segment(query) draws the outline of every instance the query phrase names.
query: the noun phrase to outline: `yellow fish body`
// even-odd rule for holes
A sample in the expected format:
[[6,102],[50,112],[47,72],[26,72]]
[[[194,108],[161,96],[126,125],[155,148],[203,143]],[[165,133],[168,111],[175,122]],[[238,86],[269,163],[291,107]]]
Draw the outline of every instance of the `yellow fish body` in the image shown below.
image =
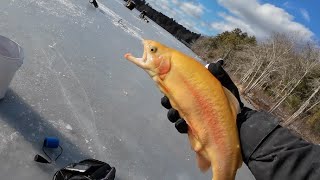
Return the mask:
[[198,165],[201,170],[205,171],[212,165],[213,177],[214,180],[233,180],[238,169],[242,164],[242,160],[238,132],[236,124],[236,117],[239,110],[239,103],[229,90],[225,89],[221,84],[202,64],[190,57],[178,51],[157,42],[149,40],[144,40],[144,53],[142,58],[135,58],[129,53],[125,55],[125,58],[142,68],[147,72],[156,83],[162,93],[168,97],[173,108],[177,110],[182,118],[187,122],[189,128],[188,133],[189,140],[192,148],[196,153]]

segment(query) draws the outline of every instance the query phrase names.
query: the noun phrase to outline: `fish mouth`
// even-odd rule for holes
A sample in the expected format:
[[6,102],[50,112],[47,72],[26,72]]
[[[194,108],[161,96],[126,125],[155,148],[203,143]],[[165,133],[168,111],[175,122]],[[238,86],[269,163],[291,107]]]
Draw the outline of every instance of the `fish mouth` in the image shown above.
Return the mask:
[[140,58],[135,57],[130,53],[126,53],[124,56],[126,59],[132,62],[138,66],[144,69],[148,69],[146,64],[147,60],[147,55],[145,41],[142,41],[143,45],[144,45],[144,49],[143,56]]

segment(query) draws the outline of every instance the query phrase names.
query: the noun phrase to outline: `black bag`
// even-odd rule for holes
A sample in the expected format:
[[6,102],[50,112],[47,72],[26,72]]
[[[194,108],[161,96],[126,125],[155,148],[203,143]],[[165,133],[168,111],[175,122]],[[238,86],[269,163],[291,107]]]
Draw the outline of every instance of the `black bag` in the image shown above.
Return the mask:
[[53,180],[114,180],[116,171],[116,169],[108,164],[104,162],[98,160],[92,159],[88,159],[81,161],[78,163],[73,163],[56,172],[53,178]]

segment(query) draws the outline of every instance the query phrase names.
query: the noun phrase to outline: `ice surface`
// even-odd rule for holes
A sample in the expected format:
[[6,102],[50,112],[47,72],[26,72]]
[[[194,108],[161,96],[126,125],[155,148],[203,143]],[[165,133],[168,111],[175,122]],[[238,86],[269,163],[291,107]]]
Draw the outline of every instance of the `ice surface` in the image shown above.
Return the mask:
[[[22,179],[27,180],[40,180],[51,179],[55,171],[69,163],[78,161],[88,157],[95,158],[105,161],[116,167],[118,180],[142,180],[147,179],[158,180],[181,179],[186,180],[211,179],[211,173],[202,174],[196,166],[194,154],[190,149],[186,136],[178,134],[174,127],[166,118],[166,111],[160,104],[161,94],[152,81],[145,72],[123,58],[124,53],[130,52],[137,56],[142,56],[141,38],[153,39],[178,49],[191,56],[196,57],[190,50],[164,30],[153,22],[147,23],[138,18],[139,12],[135,10],[131,11],[124,7],[122,0],[109,0],[99,1],[100,9],[95,9],[88,1],[64,0],[0,0],[0,34],[5,36],[17,42],[24,48],[25,56],[24,64],[17,73],[6,97],[0,104],[0,162],[4,163],[0,167],[1,179],[8,180]],[[33,161],[33,157],[41,151],[42,142],[45,136],[58,136],[65,151],[59,160],[55,164],[49,165],[38,164]],[[238,172],[237,179],[254,179],[245,167]]]

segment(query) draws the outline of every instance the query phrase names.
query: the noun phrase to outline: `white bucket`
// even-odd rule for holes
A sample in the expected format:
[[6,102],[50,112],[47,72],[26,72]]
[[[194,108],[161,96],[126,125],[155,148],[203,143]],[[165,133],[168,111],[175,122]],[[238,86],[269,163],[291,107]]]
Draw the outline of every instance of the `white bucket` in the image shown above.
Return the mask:
[[13,41],[5,37],[0,35],[0,99],[4,98],[6,92],[16,72],[21,66],[23,63],[24,56],[22,48],[16,43]]

